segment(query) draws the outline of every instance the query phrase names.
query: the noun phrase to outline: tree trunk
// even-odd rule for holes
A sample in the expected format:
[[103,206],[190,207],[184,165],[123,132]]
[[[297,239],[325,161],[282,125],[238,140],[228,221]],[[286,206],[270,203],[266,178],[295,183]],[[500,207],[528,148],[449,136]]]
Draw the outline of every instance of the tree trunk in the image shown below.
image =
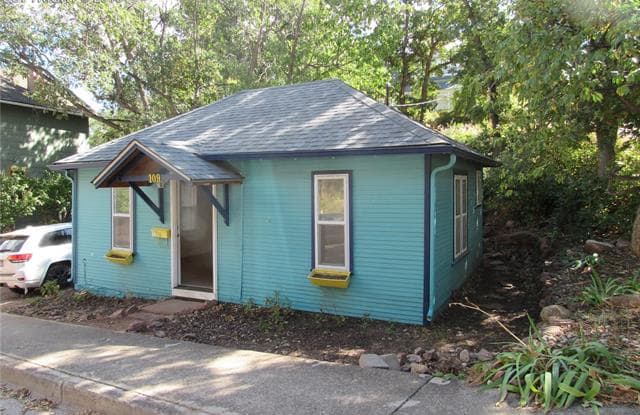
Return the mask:
[[636,212],[636,216],[632,230],[631,240],[631,244],[630,246],[631,250],[636,256],[640,257],[640,206]]
[[[424,62],[423,69],[423,78],[421,90],[420,101],[423,102],[427,100],[428,96],[428,90],[433,59],[434,53],[437,46],[435,42],[430,45],[430,49],[428,54]],[[420,108],[419,119],[420,123],[424,123],[424,118],[426,110],[426,104],[423,104]]]
[[[405,89],[407,88],[409,81],[409,58],[408,54],[409,34],[410,13],[405,0],[404,2],[405,8],[404,12],[403,37],[401,48],[401,64],[400,87],[398,94],[398,100],[399,104],[405,104],[406,101],[405,96]],[[406,107],[401,107],[401,111],[406,113],[407,111]]]
[[615,146],[617,139],[617,133],[618,127],[617,123],[606,123],[602,122],[596,128],[596,133],[598,152],[598,177],[603,178],[610,178],[615,159]]
[[292,37],[292,44],[289,55],[289,60],[287,74],[287,82],[288,84],[292,83],[294,76],[295,67],[297,55],[297,49],[300,36],[300,31],[304,14],[306,4],[306,0],[303,0],[298,13],[296,20],[294,31]]
[[489,104],[489,119],[492,129],[495,130],[498,128],[500,121],[496,106],[497,104],[497,97],[498,93],[497,88],[497,84],[495,81],[491,81],[490,85],[489,85],[487,93]]

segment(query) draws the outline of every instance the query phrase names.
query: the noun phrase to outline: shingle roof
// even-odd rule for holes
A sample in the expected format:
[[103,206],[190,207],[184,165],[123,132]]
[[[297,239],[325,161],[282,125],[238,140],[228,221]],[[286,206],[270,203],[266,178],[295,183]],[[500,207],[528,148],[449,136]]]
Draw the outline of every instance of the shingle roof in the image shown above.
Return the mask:
[[29,97],[29,90],[16,84],[12,81],[4,76],[0,76],[0,102],[4,103],[30,107],[49,111],[60,112],[84,117],[84,115],[76,111],[72,108],[61,109],[57,109],[38,102]]
[[410,151],[421,148],[437,148],[442,152],[458,152],[490,165],[495,162],[434,130],[413,121],[404,115],[376,101],[339,80],[324,80],[300,84],[243,91],[176,117],[151,126],[85,152],[62,159],[54,164],[97,162],[112,160],[132,139],[157,149],[162,147],[170,159],[173,150],[194,153],[206,159],[224,159],[314,154],[348,151],[403,149]]

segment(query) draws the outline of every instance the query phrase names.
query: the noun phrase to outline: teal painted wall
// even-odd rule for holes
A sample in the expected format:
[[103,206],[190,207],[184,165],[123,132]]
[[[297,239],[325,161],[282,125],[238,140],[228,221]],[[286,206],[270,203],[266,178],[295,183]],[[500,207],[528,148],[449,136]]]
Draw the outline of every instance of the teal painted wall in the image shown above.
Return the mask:
[[71,115],[65,117],[57,116],[51,112],[2,103],[0,107],[0,170],[5,170],[13,164],[26,167],[31,175],[40,175],[47,165],[66,156],[77,152],[86,146],[89,127],[87,118]]
[[[223,301],[242,302],[252,299],[260,304],[277,290],[298,309],[356,316],[368,315],[373,318],[422,324],[424,232],[424,155],[398,155],[274,160],[257,160],[235,163],[246,179],[243,184],[231,186],[231,221],[229,227],[225,227],[220,217],[218,223],[218,275],[219,299]],[[348,290],[315,287],[306,279],[311,267],[312,243],[311,228],[312,170],[352,170],[353,220],[353,278]]]
[[[436,298],[435,310],[441,309],[447,302],[453,290],[459,288],[465,280],[472,272],[481,259],[482,255],[482,238],[483,234],[482,205],[476,207],[476,181],[475,177],[478,166],[467,161],[458,159],[453,168],[440,172],[436,177],[436,194],[435,217],[436,221],[434,242],[435,246],[434,271]],[[454,216],[453,205],[454,171],[466,172],[468,180],[468,253],[458,260],[454,260]],[[449,156],[432,156],[432,170],[448,163]]]
[[[242,185],[230,185],[230,225],[226,226],[219,216],[217,229],[218,295],[220,301],[242,303],[251,299],[261,305],[277,291],[297,309],[355,316],[368,315],[373,318],[420,324],[423,320],[424,250],[424,155],[387,155],[350,157],[255,160],[234,163],[246,179]],[[76,272],[78,288],[109,295],[134,295],[157,298],[171,295],[170,242],[151,238],[150,227],[169,226],[169,188],[165,190],[167,224],[161,225],[149,207],[137,196],[135,206],[135,261],[130,267],[114,264],[102,258],[111,245],[110,224],[110,190],[96,190],[90,182],[99,170],[79,170],[76,230],[77,263]],[[312,200],[312,171],[320,170],[352,170],[353,246],[353,277],[350,287],[346,290],[316,287],[307,280],[312,258],[311,214]],[[437,308],[442,308],[451,294],[473,270],[482,253],[482,206],[475,206],[475,178],[476,166],[460,160],[454,169],[467,171],[469,179],[469,253],[460,260],[453,262],[453,170],[440,173],[436,178],[435,277]],[[445,164],[448,156],[433,156],[432,168]],[[156,188],[145,188],[152,199],[156,200]],[[221,185],[217,194],[224,192]]]
[[[122,265],[113,263],[104,258],[105,253],[111,248],[111,189],[96,189],[90,182],[98,173],[99,169],[80,169],[78,175],[77,193],[77,217],[72,220],[76,229],[75,242],[77,263],[75,267],[76,289],[85,289],[98,294],[116,296],[133,295],[154,298],[171,296],[171,274],[170,241],[156,239],[151,236],[150,229],[156,226],[170,227],[169,220],[163,225],[147,205],[136,195],[134,202],[134,247],[135,255],[133,265]],[[154,186],[144,188],[153,201],[157,203],[157,192]],[[165,203],[165,217],[169,218],[169,203]],[[169,190],[165,189],[165,201],[169,201]]]

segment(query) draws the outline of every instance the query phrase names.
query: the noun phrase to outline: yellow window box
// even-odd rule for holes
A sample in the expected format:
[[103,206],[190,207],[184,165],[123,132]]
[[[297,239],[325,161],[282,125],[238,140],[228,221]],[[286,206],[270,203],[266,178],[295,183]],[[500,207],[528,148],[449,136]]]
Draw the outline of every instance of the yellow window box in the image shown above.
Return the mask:
[[318,286],[344,289],[349,286],[350,280],[351,272],[347,271],[341,271],[322,269],[313,269],[309,275],[308,278],[311,283]]
[[151,233],[152,237],[162,239],[169,239],[171,234],[171,230],[169,228],[153,227],[155,228],[151,228]]
[[133,261],[133,256],[134,256],[133,252],[128,250],[122,249],[111,249],[105,254],[105,258],[110,261],[116,263],[124,265],[130,265]]

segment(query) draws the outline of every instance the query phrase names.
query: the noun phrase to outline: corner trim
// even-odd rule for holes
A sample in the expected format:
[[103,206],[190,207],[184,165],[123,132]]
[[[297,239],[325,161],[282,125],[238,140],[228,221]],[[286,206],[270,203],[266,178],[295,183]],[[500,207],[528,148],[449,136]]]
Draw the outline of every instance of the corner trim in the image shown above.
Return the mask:
[[429,322],[428,317],[431,279],[430,268],[431,259],[430,254],[430,236],[431,228],[430,224],[431,212],[431,194],[430,190],[431,186],[431,177],[432,155],[425,153],[424,162],[424,219],[424,245],[423,284],[423,325],[427,325]]

